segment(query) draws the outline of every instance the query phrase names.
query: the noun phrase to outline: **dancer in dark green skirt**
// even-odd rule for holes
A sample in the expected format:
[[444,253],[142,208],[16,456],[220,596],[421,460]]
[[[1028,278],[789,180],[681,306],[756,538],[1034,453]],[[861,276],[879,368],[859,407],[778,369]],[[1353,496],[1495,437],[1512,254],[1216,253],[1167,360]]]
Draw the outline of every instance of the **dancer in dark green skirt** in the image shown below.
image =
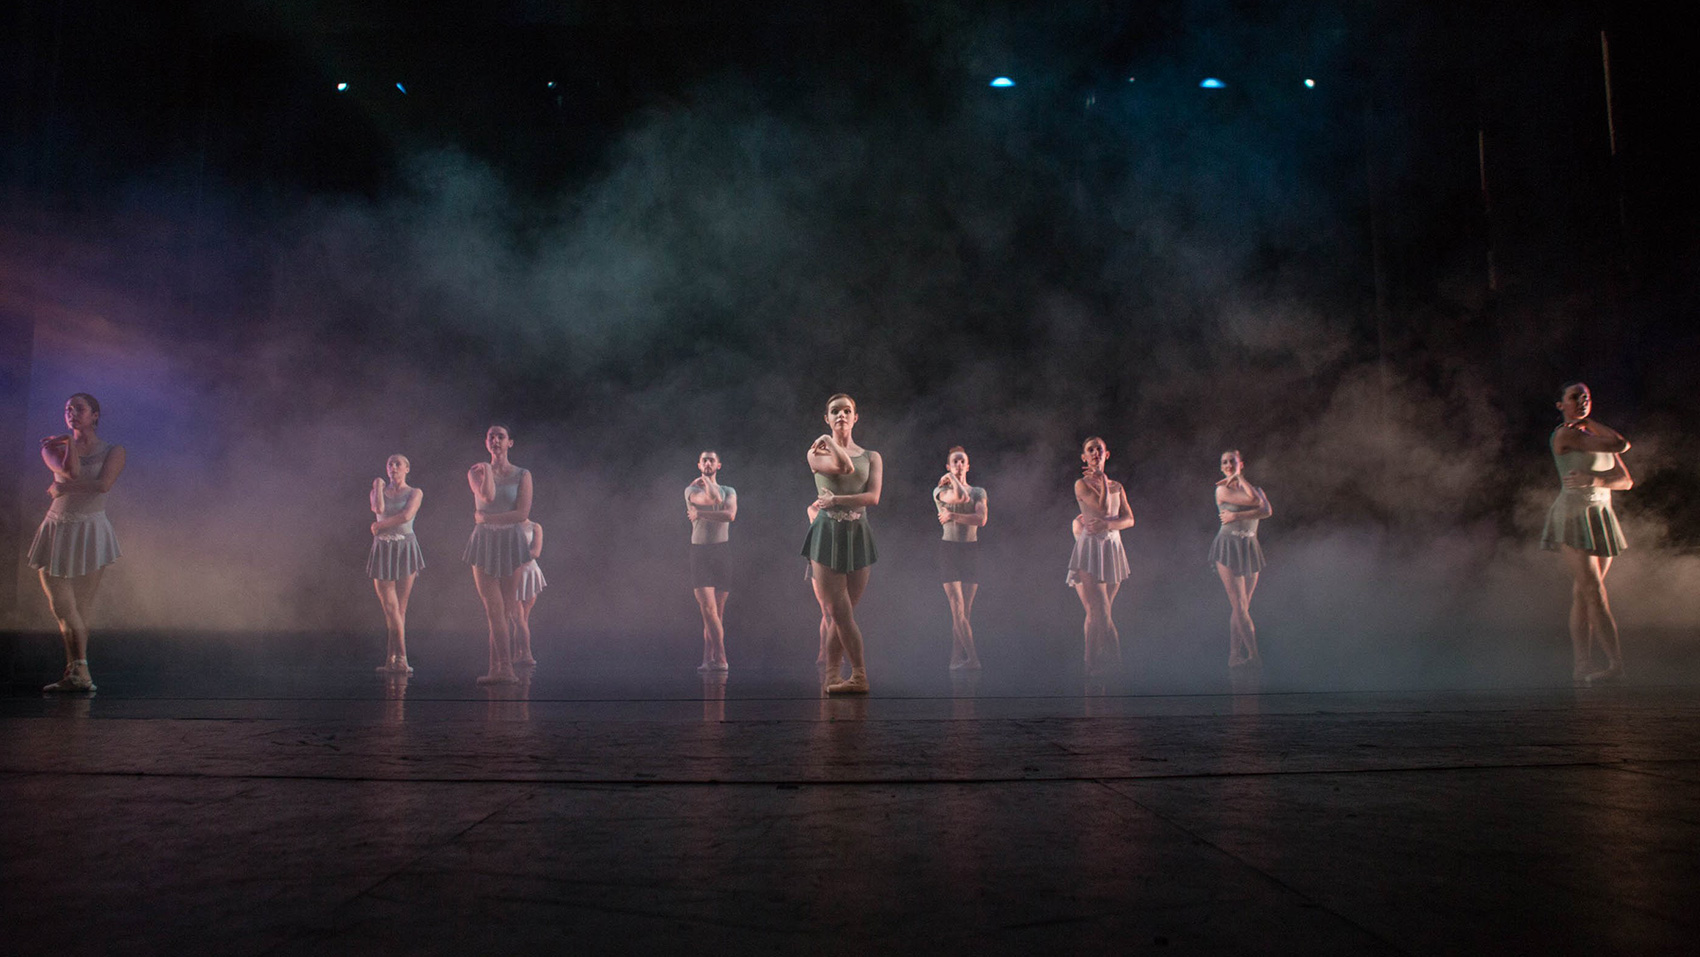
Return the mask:
[[[1614,557],[1627,547],[1612,507],[1612,491],[1632,489],[1634,483],[1620,457],[1631,445],[1617,430],[1591,419],[1591,395],[1585,383],[1575,382],[1563,386],[1557,407],[1565,419],[1548,441],[1563,488],[1549,511],[1542,538],[1542,547],[1561,552],[1573,578],[1573,597],[1569,621],[1573,650],[1573,679],[1577,684],[1592,685],[1620,679],[1624,673],[1618,631],[1610,606],[1604,582]],[[1596,669],[1592,652],[1597,643],[1606,659],[1605,669]]]
[[[861,597],[877,554],[865,510],[879,503],[884,467],[879,453],[857,446],[851,432],[859,417],[854,399],[842,393],[829,398],[825,419],[831,430],[813,441],[806,457],[817,485],[816,514],[801,552],[811,563],[813,587],[823,612],[831,623],[823,685],[827,694],[864,694],[869,690],[863,654],[863,640],[853,616],[854,605]],[[851,676],[841,680],[841,668],[844,658],[851,664]]]

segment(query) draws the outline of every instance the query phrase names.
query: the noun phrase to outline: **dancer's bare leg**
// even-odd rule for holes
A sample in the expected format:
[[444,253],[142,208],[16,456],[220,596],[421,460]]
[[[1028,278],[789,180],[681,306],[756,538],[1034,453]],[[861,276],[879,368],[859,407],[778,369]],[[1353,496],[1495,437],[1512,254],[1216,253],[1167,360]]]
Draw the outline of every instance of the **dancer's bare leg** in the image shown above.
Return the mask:
[[501,577],[490,575],[476,565],[472,567],[475,585],[485,607],[489,633],[489,672],[478,678],[478,684],[514,684],[518,682],[509,652],[511,638],[508,625],[507,598],[514,593],[516,575]]
[[1104,665],[1105,670],[1113,670],[1121,665],[1121,652],[1119,640],[1119,632],[1113,619],[1113,604],[1120,587],[1120,582],[1104,582],[1103,586],[1104,590],[1104,603],[1102,623],[1102,633],[1107,655]]
[[[1571,621],[1573,649],[1578,677],[1590,684],[1614,680],[1623,676],[1623,666],[1618,629],[1609,605],[1605,582],[1612,561],[1610,557],[1593,555],[1565,545],[1562,552],[1575,580]],[[1606,667],[1602,670],[1592,670],[1592,644],[1598,644],[1606,659]],[[1582,609],[1582,627],[1578,628],[1577,605]]]
[[954,670],[976,670],[980,667],[973,641],[970,619],[973,598],[978,586],[972,583],[949,582],[942,585],[951,611],[953,640],[950,667]]
[[417,572],[406,576],[395,583],[396,605],[397,612],[393,653],[397,656],[400,671],[411,674],[412,670],[408,662],[405,634],[407,612],[410,596],[417,578]]
[[518,665],[533,666],[537,663],[532,651],[529,618],[538,596],[526,600],[518,599],[516,591],[510,610],[510,629],[512,633],[513,655],[513,664]]
[[698,670],[702,672],[728,670],[724,642],[724,621],[723,614],[727,593],[712,587],[698,587],[693,589],[703,621],[703,658]]
[[1086,614],[1083,627],[1084,639],[1084,661],[1088,675],[1097,674],[1104,666],[1103,659],[1106,641],[1104,620],[1109,612],[1105,584],[1086,575],[1076,573],[1079,580],[1074,588]]
[[[871,569],[866,567],[847,574],[835,571],[816,561],[813,565],[813,579],[818,597],[832,621],[828,660],[829,667],[834,664],[835,652],[841,651],[852,668],[849,679],[829,683],[825,690],[829,693],[864,693],[868,690],[862,636],[853,616],[854,603],[865,590]],[[837,674],[828,674],[833,679]]]
[[374,670],[384,673],[406,671],[405,653],[397,650],[400,645],[401,616],[398,582],[394,581],[374,579],[373,585],[384,616],[386,629],[386,643],[385,662]]
[[93,690],[87,660],[89,632],[86,615],[91,611],[104,569],[74,579],[51,576],[42,568],[39,578],[61,635],[66,661],[64,676],[43,690]]

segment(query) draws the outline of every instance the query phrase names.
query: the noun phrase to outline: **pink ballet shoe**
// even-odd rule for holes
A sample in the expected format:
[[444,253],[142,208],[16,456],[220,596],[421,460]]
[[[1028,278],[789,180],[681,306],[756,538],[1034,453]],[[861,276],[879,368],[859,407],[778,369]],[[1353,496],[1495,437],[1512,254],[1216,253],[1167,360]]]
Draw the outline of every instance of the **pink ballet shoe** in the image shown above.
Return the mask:
[[869,684],[865,672],[858,670],[854,670],[848,679],[827,684],[824,690],[829,695],[852,694],[869,694]]
[[[93,692],[97,688],[88,673],[87,659],[77,659],[66,666],[64,673],[60,679],[43,687],[43,692],[52,693],[75,692]],[[78,665],[82,666],[79,673]]]
[[1624,677],[1624,670],[1621,662],[1614,662],[1603,670],[1594,672],[1586,676],[1583,683],[1588,687],[1595,687],[1607,684],[1613,684],[1622,681]]

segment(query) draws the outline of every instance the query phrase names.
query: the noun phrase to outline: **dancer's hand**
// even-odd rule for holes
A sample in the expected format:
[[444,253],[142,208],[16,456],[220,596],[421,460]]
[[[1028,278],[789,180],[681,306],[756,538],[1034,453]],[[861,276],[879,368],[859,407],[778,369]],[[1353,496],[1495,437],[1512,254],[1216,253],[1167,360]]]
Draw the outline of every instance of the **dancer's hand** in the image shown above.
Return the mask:
[[381,530],[379,521],[373,521],[370,526],[370,530],[371,534],[375,535],[379,534]]
[[819,494],[815,503],[815,507],[820,510],[824,510],[833,508],[836,497],[832,492],[822,490]]
[[71,439],[71,435],[51,435],[41,439],[40,444],[43,449],[54,448],[57,452],[69,445]]
[[56,499],[68,493],[61,482],[53,482],[47,489],[47,494],[52,498]]
[[1226,526],[1238,520],[1238,512],[1224,509],[1219,511],[1220,524]]
[[834,443],[830,433],[819,436],[811,446],[811,453],[826,455],[831,455],[834,448]]
[[696,505],[687,503],[687,516],[688,520],[694,523],[698,520],[698,509]]
[[1598,479],[1594,472],[1572,470],[1563,476],[1563,485],[1567,488],[1594,488],[1598,483]]
[[490,467],[489,463],[479,462],[469,468],[468,473],[469,477],[482,481],[485,475],[490,472]]
[[938,520],[941,525],[947,525],[952,523],[952,512],[941,508],[938,512]]

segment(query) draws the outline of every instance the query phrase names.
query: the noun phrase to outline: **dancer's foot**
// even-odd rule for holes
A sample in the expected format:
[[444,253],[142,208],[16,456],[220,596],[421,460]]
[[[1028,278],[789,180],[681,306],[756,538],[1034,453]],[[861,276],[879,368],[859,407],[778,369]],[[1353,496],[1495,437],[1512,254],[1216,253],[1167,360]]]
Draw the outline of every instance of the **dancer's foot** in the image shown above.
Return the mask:
[[830,683],[824,689],[828,695],[848,694],[867,694],[869,690],[869,684],[865,672],[854,668],[850,677],[842,681]]
[[61,678],[54,682],[44,686],[42,690],[49,693],[70,692],[91,692],[97,689],[89,673],[86,659],[77,659],[67,665]]
[[975,657],[957,662],[952,662],[949,668],[953,671],[976,671],[981,670],[982,666]]
[[477,684],[482,686],[519,684],[519,677],[510,669],[506,671],[497,671],[477,678]]
[[1615,662],[1608,665],[1605,669],[1594,672],[1586,676],[1584,683],[1590,687],[1616,683],[1624,679],[1624,670],[1621,662]]
[[521,657],[515,660],[515,666],[534,667],[537,665],[537,660],[530,654],[528,653]]

